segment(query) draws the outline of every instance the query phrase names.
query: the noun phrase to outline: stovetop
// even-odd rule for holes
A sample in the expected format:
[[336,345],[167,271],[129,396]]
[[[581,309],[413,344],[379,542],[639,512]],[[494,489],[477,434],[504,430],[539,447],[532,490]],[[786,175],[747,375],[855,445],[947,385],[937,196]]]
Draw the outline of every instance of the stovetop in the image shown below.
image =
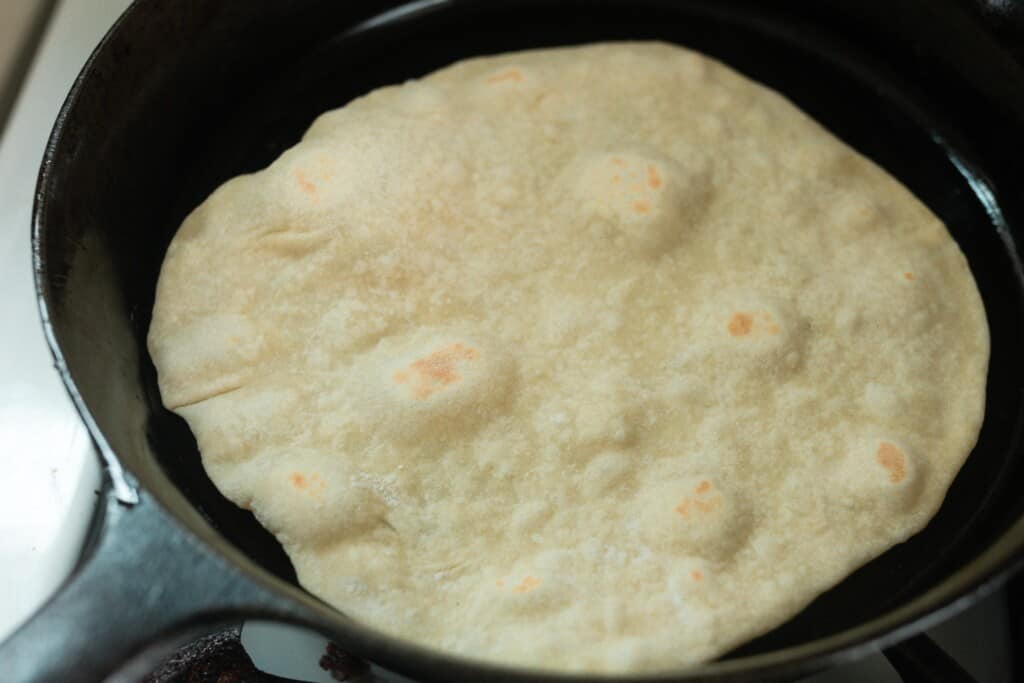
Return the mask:
[[[93,511],[101,474],[95,451],[57,376],[39,324],[31,272],[29,231],[32,197],[38,166],[52,123],[73,80],[94,46],[131,0],[59,0],[55,8],[0,141],[0,296],[0,326],[4,331],[0,354],[0,463],[6,476],[0,479],[0,587],[0,640],[11,632],[45,601],[70,571],[80,551]],[[328,645],[324,638],[294,628],[262,622],[249,622],[240,632],[231,631],[203,644],[207,658],[189,660],[209,673],[215,666],[256,667],[277,676],[325,683],[337,679],[319,665]],[[1018,610],[1012,618],[1005,595],[1001,591],[929,633],[982,683],[1012,681],[1010,652],[1024,647],[1024,643],[1011,642],[1010,618],[1022,619]],[[900,681],[884,658],[878,655],[807,679],[816,683],[843,681]],[[187,665],[165,670],[163,681],[186,680]],[[251,672],[224,681],[276,680]],[[371,671],[358,680],[401,680]]]

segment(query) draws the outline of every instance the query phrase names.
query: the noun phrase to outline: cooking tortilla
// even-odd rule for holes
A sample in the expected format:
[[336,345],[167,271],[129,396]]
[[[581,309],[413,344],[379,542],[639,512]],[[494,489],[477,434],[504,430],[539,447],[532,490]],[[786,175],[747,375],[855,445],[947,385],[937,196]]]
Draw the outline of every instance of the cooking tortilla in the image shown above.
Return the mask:
[[532,668],[597,672],[675,670],[713,657],[781,623],[862,564],[915,533],[931,519],[977,438],[982,418],[990,340],[982,303],[964,257],[942,222],[895,179],[830,134],[784,98],[699,53],[659,43],[609,43],[469,59],[400,86],[382,88],[318,118],[301,141],[263,171],[227,181],[184,221],[163,262],[148,341],[165,405],[189,421],[209,475],[225,496],[253,513],[283,544],[304,587],[365,624],[447,653]]

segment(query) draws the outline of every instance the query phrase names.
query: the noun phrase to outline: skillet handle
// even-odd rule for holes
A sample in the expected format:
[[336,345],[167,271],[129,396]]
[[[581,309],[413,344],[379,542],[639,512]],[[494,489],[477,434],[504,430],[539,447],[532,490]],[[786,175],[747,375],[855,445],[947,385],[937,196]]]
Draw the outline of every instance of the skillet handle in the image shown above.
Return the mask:
[[883,653],[904,683],[977,683],[975,679],[954,659],[939,646],[924,632],[917,634],[886,649]]
[[0,661],[4,679],[28,683],[56,681],[137,681],[154,668],[179,645],[218,625],[244,616],[257,615],[289,621],[302,620],[297,605],[257,584],[185,529],[144,491],[138,504],[125,506],[107,489],[91,531],[93,541],[69,578],[41,609],[0,646]]

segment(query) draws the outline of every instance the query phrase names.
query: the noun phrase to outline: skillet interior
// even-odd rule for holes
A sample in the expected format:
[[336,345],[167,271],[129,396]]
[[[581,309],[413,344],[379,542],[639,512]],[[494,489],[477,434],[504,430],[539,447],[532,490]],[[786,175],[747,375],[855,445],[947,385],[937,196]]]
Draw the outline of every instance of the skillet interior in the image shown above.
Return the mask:
[[[993,340],[987,414],[979,445],[956,480],[938,516],[924,532],[867,565],[782,627],[736,650],[731,656],[764,652],[825,636],[873,619],[944,580],[1001,534],[1024,508],[1010,484],[1021,469],[1020,447],[1022,364],[1022,276],[1015,239],[1014,216],[1024,216],[1009,195],[990,194],[1020,178],[1019,168],[1007,161],[1022,133],[1011,111],[986,111],[982,120],[957,86],[904,61],[884,66],[886,43],[873,44],[874,56],[836,26],[828,34],[804,15],[771,14],[739,3],[624,1],[591,3],[492,2],[462,5],[423,1],[415,11],[351,31],[351,19],[326,9],[327,3],[308,2],[307,35],[291,36],[274,48],[230,43],[195,57],[193,71],[174,67],[176,55],[165,56],[167,69],[123,94],[124,102],[90,103],[94,112],[109,112],[108,128],[71,121],[63,142],[68,150],[53,169],[58,186],[74,190],[48,197],[48,221],[41,234],[52,322],[69,367],[97,423],[126,465],[149,487],[166,488],[167,479],[217,531],[272,573],[294,583],[294,572],[278,544],[253,518],[221,497],[203,471],[186,423],[162,409],[145,343],[155,282],[165,248],[184,215],[226,178],[263,167],[294,142],[317,115],[377,86],[411,78],[470,55],[610,39],[663,39],[698,49],[778,90],[849,143],[893,173],[946,222],[968,258],[987,308]],[[203,20],[228,25],[244,3],[209,3]],[[122,57],[147,47],[141,34]],[[171,32],[176,9],[163,11]],[[200,65],[212,72],[198,78]],[[274,35],[268,18],[265,37]]]

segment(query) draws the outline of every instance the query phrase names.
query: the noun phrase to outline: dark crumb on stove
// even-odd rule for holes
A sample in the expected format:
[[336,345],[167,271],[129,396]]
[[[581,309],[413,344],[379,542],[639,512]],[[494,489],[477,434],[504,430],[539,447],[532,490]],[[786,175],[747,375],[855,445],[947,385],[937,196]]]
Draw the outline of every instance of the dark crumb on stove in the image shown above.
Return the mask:
[[319,666],[330,674],[336,681],[348,681],[368,671],[367,663],[341,650],[334,643],[328,643],[325,654],[320,658]]
[[254,666],[241,645],[237,628],[202,638],[187,645],[179,650],[158,669],[144,679],[144,683],[263,683],[265,680]]
[[299,683],[293,680],[264,673],[256,668],[241,644],[238,627],[201,638],[179,649],[155,671],[143,679],[142,683]]

